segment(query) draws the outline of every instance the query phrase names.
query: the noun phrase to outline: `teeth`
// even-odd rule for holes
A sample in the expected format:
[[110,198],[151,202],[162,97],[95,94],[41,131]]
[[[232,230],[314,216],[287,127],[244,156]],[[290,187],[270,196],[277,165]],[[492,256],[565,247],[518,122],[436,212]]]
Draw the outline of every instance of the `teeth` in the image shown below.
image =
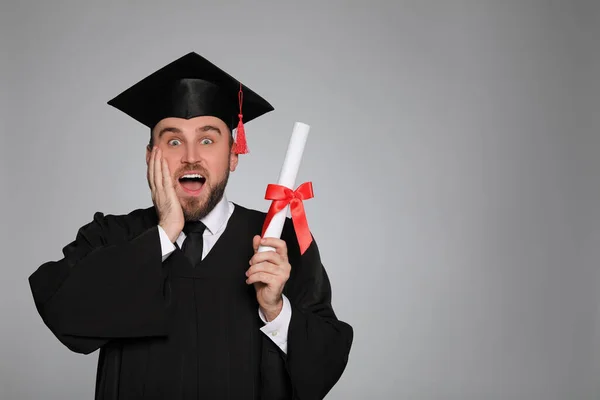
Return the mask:
[[188,178],[192,179],[195,178],[200,179],[204,178],[204,177],[198,174],[188,174],[184,175],[180,178]]

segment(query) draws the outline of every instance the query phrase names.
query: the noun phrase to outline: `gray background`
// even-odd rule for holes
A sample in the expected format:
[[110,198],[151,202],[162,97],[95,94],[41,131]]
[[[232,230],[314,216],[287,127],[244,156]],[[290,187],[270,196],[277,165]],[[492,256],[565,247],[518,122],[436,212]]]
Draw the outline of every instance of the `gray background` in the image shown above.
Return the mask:
[[276,111],[247,125],[251,155],[243,157],[229,185],[229,199],[266,211],[265,186],[276,181],[294,121],[302,121],[312,126],[297,182],[312,180],[317,196],[306,203],[308,217],[333,284],[335,311],[355,328],[355,341],[348,368],[327,399],[496,399],[549,400],[600,399],[600,276],[596,267],[600,252],[600,193],[598,51],[600,3],[593,1],[538,1],[256,2],[156,2],[3,1],[0,9],[2,169],[2,270],[0,349],[0,399],[92,399],[97,355],[72,354],[51,335],[35,311],[26,278],[44,261],[61,258],[61,250],[96,211],[122,213],[151,204],[145,178],[144,147],[148,138],[147,130],[105,102],[157,68],[194,49],[272,100]]

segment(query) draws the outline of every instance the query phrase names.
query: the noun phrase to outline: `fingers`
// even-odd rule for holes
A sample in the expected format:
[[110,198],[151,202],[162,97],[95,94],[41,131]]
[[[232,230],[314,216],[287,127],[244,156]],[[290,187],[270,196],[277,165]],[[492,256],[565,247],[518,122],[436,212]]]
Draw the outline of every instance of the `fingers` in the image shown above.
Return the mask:
[[153,147],[149,160],[148,171],[148,179],[152,193],[154,194],[155,190],[154,173],[154,161],[157,147]]
[[[289,274],[290,267],[287,256],[287,246],[284,240],[273,238],[267,238],[263,239],[258,235],[253,236],[253,245],[255,253],[249,262],[250,266],[246,274],[248,276],[252,275],[258,272],[265,272],[271,274]],[[275,251],[271,251],[257,252],[258,248],[261,245],[269,246],[275,249]]]
[[287,258],[286,258],[278,253],[273,251],[264,251],[266,252],[255,253],[253,257],[250,260],[250,265],[258,264],[265,262],[269,262],[273,264],[283,264],[287,262]]
[[266,284],[281,284],[286,281],[289,277],[291,269],[291,265],[279,254],[273,251],[266,251],[268,252],[256,253],[250,261],[250,268],[246,271],[247,283],[262,282]]
[[162,155],[161,151],[157,147],[154,157],[154,181],[156,188],[159,192],[163,190],[163,185],[162,162]]
[[167,161],[163,158],[162,161],[162,167],[161,171],[163,179],[163,186],[166,190],[169,195],[174,195],[174,189],[171,180],[170,172],[169,170]]
[[286,255],[287,253],[287,245],[285,241],[281,239],[277,238],[274,238],[266,237],[262,239],[260,244],[265,246],[269,246],[274,248],[278,250],[279,254],[279,250],[284,251]]
[[258,272],[249,276],[247,280],[246,281],[247,284],[253,284],[258,282],[263,283],[269,285],[269,284],[273,284],[275,280],[275,275],[270,274],[263,272]]
[[268,262],[252,265],[246,272],[247,279],[245,283],[251,284],[257,282],[261,282],[266,284],[279,286],[284,284],[289,278],[291,268],[290,268],[289,264],[276,265]]
[[[271,238],[267,237],[261,239],[261,237],[257,235],[253,239],[253,243],[254,251],[257,252],[259,246],[265,246],[274,248],[276,253],[280,255],[284,260],[288,260],[288,251],[286,242],[284,240],[277,238]],[[266,253],[273,253],[271,250],[271,252],[267,251]]]
[[161,152],[158,147],[154,147],[152,151],[149,163],[148,168],[149,179],[152,191],[155,192],[158,190],[162,189],[163,184],[162,180],[162,161]]
[[265,272],[271,274],[278,274],[285,273],[285,269],[278,265],[267,262],[262,263],[254,264],[246,271],[246,276],[249,276],[253,274],[261,272]]
[[150,186],[152,193],[152,197],[156,204],[167,204],[176,200],[176,196],[169,170],[167,161],[162,156],[162,152],[157,146],[152,149],[148,167],[148,175]]

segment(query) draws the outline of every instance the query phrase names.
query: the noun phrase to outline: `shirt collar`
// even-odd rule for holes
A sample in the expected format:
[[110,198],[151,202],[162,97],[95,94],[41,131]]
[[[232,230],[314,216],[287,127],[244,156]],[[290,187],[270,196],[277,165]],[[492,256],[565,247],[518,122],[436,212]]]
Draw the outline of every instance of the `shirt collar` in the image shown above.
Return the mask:
[[226,223],[229,209],[228,205],[228,201],[224,193],[221,199],[213,209],[203,218],[201,220],[205,225],[208,231],[213,235]]

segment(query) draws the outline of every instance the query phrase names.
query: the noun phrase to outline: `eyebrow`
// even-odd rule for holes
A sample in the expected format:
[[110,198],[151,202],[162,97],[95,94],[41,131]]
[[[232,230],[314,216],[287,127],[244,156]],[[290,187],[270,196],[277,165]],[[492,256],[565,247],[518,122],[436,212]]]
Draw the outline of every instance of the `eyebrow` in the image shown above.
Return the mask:
[[169,132],[179,134],[183,132],[179,129],[174,127],[166,127],[162,129],[161,129],[159,133],[158,134],[158,138],[160,138],[164,133]]
[[211,125],[205,125],[205,126],[197,128],[196,131],[199,132],[204,132],[211,131],[211,130],[215,131],[220,135],[221,135],[221,131],[218,127]]
[[[221,135],[221,131],[218,127],[211,125],[206,125],[196,129],[196,132],[200,132],[215,131],[220,135]],[[162,129],[161,129],[159,133],[158,134],[158,138],[159,138],[164,134],[168,132],[174,133],[177,134],[181,134],[182,132],[181,130],[175,127],[166,127]]]

